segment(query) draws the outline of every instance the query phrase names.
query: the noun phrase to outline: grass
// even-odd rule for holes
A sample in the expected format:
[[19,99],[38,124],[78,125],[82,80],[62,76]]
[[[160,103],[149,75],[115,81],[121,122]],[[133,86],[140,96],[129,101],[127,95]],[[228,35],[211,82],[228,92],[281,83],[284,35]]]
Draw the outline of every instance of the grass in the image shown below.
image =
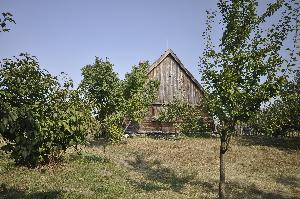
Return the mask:
[[[128,139],[126,143],[107,146],[104,154],[103,148],[97,145],[82,147],[81,152],[69,151],[62,163],[31,169],[15,166],[12,160],[7,155],[0,152],[0,198],[48,198],[52,199],[59,198],[217,198],[219,162],[218,157],[218,139],[198,138],[190,138],[174,140],[168,140],[143,138]],[[300,198],[300,161],[299,140],[290,142],[270,139],[264,141],[260,138],[235,138],[232,143],[231,148],[226,157],[227,198],[275,198],[279,199],[288,198]]]

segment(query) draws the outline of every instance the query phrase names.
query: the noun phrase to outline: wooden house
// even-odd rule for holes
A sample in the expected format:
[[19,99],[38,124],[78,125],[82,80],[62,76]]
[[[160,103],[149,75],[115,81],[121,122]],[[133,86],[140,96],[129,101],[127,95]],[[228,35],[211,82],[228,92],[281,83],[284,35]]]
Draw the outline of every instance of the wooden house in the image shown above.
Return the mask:
[[157,121],[157,119],[163,106],[169,103],[176,98],[179,98],[191,104],[195,105],[200,103],[202,98],[204,94],[204,90],[199,83],[181,62],[174,52],[170,49],[167,49],[163,55],[149,67],[148,72],[148,78],[158,80],[160,83],[157,99],[152,105],[149,109],[149,112],[144,121],[140,126],[139,132],[176,132],[176,130],[172,124],[168,123],[162,123]]

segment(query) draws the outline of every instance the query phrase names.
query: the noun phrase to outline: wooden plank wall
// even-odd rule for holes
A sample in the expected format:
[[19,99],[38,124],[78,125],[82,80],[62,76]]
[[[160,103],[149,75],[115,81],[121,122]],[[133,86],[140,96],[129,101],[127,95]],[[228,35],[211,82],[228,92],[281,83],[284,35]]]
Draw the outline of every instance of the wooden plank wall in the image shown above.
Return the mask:
[[173,57],[169,55],[156,67],[149,73],[149,78],[158,80],[160,82],[158,98],[155,103],[160,104],[166,104],[170,102],[176,98],[179,98],[185,100],[191,104],[196,104],[200,103],[200,101],[203,95],[202,91],[198,87],[189,77],[185,72],[173,58]]
[[157,100],[155,102],[149,109],[149,112],[144,121],[141,125],[140,131],[146,132],[153,131],[172,132],[176,131],[172,123],[167,123],[169,124],[156,122],[155,119],[159,116],[161,109],[164,104],[168,104],[176,98],[184,100],[191,104],[199,104],[203,96],[203,92],[199,88],[190,78],[186,73],[175,60],[172,56],[168,55],[164,60],[151,71],[148,75],[150,79],[154,79],[159,81],[160,83]]

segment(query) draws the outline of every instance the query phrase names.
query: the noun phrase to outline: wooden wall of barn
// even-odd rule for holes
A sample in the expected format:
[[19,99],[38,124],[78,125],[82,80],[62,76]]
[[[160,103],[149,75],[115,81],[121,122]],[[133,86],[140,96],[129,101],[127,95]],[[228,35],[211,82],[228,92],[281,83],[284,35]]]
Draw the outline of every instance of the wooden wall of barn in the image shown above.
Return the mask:
[[203,96],[203,92],[199,88],[191,79],[186,72],[182,69],[177,61],[169,54],[165,59],[160,62],[157,66],[150,71],[148,75],[150,79],[154,79],[159,81],[160,83],[157,99],[149,109],[148,115],[146,117],[143,123],[141,124],[140,129],[141,132],[157,131],[168,132],[176,132],[174,125],[170,123],[161,123],[156,121],[159,116],[160,112],[164,105],[169,103],[175,99],[175,98],[185,100],[190,104],[199,104]]
[[203,95],[202,91],[198,87],[190,78],[174,59],[173,57],[169,55],[157,66],[148,74],[149,78],[158,80],[160,83],[158,97],[155,103],[160,104],[166,104],[170,102],[176,98],[180,98],[186,101],[191,104],[198,104],[200,101]]

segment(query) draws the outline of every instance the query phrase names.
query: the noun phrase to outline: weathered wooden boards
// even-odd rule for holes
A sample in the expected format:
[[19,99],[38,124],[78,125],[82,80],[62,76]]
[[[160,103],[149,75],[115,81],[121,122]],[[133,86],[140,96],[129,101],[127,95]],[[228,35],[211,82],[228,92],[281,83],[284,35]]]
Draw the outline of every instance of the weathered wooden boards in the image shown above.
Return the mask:
[[196,79],[193,76],[184,66],[174,52],[169,48],[158,60],[151,65],[148,71],[148,78],[158,80],[160,83],[157,99],[149,109],[149,113],[140,127],[140,132],[147,131],[147,132],[151,131],[156,132],[154,131],[172,132],[176,131],[172,124],[161,123],[154,120],[159,116],[162,106],[169,103],[175,99],[179,99],[184,100],[191,104],[199,104],[202,98],[204,93],[203,89]]

